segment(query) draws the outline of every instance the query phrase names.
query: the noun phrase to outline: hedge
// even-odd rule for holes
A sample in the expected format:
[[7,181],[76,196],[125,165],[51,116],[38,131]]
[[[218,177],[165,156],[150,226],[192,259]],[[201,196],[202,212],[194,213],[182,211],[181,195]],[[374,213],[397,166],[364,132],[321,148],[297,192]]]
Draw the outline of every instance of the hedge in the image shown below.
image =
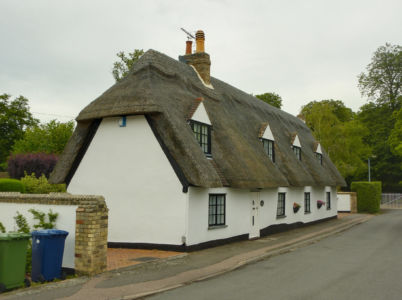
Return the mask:
[[19,181],[20,180],[5,178],[1,178],[0,181],[0,192],[19,192],[23,193],[25,192],[25,188],[24,184]]
[[358,212],[376,213],[380,210],[381,198],[382,189],[381,186],[381,182],[351,182],[351,190],[357,193],[357,206]]

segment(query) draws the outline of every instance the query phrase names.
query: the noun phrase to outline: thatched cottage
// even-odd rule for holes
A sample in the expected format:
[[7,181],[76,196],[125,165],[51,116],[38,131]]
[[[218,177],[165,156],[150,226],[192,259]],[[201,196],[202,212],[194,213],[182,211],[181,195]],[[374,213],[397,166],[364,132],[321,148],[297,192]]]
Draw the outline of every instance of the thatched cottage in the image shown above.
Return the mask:
[[[197,51],[192,53],[189,41],[185,55],[176,60],[154,50],[147,51],[135,65],[128,76],[114,85],[81,111],[77,118],[77,127],[66,147],[51,177],[53,183],[66,182],[70,193],[104,195],[109,209],[109,243],[116,246],[151,247],[155,246],[189,250],[233,240],[255,238],[283,228],[333,218],[337,216],[336,187],[346,183],[304,123],[299,119],[209,75],[210,57],[204,50],[204,35],[201,30],[197,34]],[[317,200],[325,202],[322,208],[317,207]],[[294,213],[294,205],[301,208]]]

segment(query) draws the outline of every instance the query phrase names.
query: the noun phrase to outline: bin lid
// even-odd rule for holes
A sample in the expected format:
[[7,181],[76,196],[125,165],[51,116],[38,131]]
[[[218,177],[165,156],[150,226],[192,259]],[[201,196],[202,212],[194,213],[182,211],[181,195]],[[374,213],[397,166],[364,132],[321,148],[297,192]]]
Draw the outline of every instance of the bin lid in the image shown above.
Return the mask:
[[31,232],[31,235],[34,236],[49,236],[47,237],[54,236],[67,236],[68,234],[68,232],[63,230],[51,229],[46,229],[44,230],[40,230]]
[[30,234],[15,232],[10,232],[8,233],[0,233],[0,240],[13,240],[24,239],[28,239],[32,236]]

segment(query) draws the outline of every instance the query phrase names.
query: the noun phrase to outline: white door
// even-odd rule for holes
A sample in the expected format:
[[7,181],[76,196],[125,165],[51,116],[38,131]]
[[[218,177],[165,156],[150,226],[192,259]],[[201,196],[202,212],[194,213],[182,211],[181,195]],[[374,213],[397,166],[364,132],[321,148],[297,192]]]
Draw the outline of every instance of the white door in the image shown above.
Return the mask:
[[251,192],[251,215],[250,226],[251,224],[249,238],[251,239],[260,237],[260,233],[259,218],[259,192]]

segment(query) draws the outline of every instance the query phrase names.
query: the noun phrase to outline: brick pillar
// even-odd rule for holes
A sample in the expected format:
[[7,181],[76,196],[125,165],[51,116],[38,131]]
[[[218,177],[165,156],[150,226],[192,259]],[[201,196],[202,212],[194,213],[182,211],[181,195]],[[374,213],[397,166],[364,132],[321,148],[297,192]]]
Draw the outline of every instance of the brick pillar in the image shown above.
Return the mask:
[[75,269],[78,274],[89,275],[94,275],[105,271],[107,266],[107,243],[108,221],[108,210],[103,197],[97,197],[97,199],[90,199],[82,201],[76,211],[75,249]]
[[349,193],[350,195],[351,211],[351,213],[357,213],[357,196],[356,192],[351,192]]

